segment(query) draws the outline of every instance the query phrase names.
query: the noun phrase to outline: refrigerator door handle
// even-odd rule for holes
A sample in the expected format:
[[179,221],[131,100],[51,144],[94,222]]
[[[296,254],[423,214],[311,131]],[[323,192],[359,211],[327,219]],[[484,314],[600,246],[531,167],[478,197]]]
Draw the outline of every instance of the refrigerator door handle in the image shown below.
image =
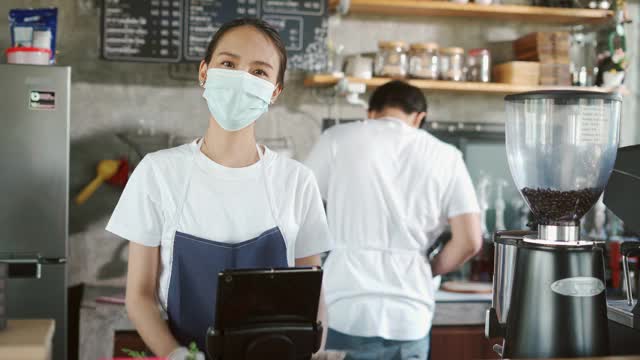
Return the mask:
[[22,278],[41,279],[41,267],[42,263],[40,258],[0,258],[0,274],[10,279],[15,278]]
[[39,258],[39,262],[40,264],[51,265],[62,264],[66,264],[67,260],[66,258]]

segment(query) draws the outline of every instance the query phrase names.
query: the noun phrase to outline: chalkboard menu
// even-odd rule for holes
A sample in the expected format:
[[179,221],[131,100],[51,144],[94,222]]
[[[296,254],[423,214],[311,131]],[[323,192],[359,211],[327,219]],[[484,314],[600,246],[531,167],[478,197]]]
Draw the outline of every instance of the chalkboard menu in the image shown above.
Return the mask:
[[290,67],[312,71],[322,71],[327,62],[327,53],[326,44],[328,25],[328,8],[326,0],[263,0],[263,18],[280,31],[281,36],[287,45]]
[[259,17],[273,25],[280,33],[288,52],[290,68],[309,70],[322,70],[327,60],[326,42],[327,34],[327,0],[153,0],[149,1],[129,0],[104,0],[102,27],[102,53],[104,58],[110,60],[175,62],[182,61],[199,61],[203,58],[209,41],[222,24],[237,18],[246,17]]
[[165,62],[179,62],[182,58],[183,8],[183,0],[152,0],[148,1],[132,0],[104,0],[102,16],[102,56],[108,60],[131,60]]

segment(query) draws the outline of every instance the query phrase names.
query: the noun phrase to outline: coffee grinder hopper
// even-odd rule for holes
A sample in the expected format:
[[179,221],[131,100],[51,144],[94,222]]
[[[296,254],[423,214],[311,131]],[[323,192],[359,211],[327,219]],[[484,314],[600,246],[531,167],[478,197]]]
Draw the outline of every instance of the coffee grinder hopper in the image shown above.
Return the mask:
[[614,165],[619,141],[619,128],[621,101],[619,95],[584,91],[539,91],[512,95],[505,97],[508,120],[505,127],[507,156],[511,173],[520,192],[531,210],[538,225],[538,239],[548,241],[579,241],[579,220],[598,200],[606,185]]

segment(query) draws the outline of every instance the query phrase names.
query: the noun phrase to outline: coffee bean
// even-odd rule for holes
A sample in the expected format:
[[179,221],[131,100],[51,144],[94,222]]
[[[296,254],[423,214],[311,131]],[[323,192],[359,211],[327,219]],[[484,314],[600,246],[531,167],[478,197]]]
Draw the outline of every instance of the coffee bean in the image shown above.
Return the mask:
[[521,191],[529,205],[537,223],[543,225],[563,225],[567,223],[578,223],[580,219],[597,201],[603,189],[589,188],[571,191],[563,191],[553,190],[549,188],[545,189],[522,188]]

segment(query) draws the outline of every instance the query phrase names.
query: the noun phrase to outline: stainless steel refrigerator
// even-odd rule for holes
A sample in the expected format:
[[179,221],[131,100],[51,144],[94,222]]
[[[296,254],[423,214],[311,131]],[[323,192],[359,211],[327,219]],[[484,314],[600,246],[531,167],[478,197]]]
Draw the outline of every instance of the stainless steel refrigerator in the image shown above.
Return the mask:
[[6,309],[9,319],[32,318],[55,318],[56,325],[53,343],[53,359],[67,359],[67,269],[66,265],[68,234],[68,204],[70,89],[71,68],[51,66],[0,65],[0,189],[2,196],[0,203],[0,261],[10,263],[10,275],[7,285]]

